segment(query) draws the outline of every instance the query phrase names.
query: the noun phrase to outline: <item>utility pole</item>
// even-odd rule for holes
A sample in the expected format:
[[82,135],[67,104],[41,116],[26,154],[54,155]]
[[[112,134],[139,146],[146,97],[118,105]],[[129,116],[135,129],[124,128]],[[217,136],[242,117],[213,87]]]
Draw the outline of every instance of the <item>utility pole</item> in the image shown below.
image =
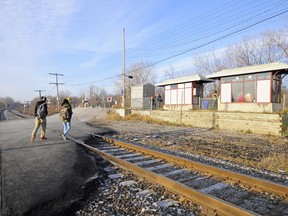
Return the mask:
[[33,91],[38,91],[39,92],[39,96],[41,100],[41,92],[44,92],[46,90],[35,90]]
[[48,73],[51,75],[55,75],[56,77],[56,82],[54,83],[48,83],[51,84],[55,84],[57,89],[57,99],[58,111],[59,109],[59,92],[58,85],[61,84],[65,84],[63,83],[59,83],[58,80],[58,76],[65,76],[63,74],[53,73]]
[[[28,114],[30,114],[30,107],[29,103],[33,102],[31,101],[23,101],[27,104],[28,108]],[[26,106],[24,103],[24,107],[23,114],[26,114],[26,108],[25,110]],[[34,114],[33,113],[33,115],[34,115]]]
[[121,92],[122,96],[122,108],[125,108],[125,30],[123,27],[122,38],[122,88]]

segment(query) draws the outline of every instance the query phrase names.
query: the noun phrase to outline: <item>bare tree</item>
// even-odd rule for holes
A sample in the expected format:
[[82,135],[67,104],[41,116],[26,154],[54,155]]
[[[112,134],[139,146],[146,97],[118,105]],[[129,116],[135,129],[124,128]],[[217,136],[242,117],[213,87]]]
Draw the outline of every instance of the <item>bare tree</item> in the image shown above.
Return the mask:
[[282,56],[279,47],[275,43],[271,43],[271,38],[267,34],[263,34],[259,37],[251,39],[247,38],[243,39],[240,43],[228,47],[226,51],[226,63],[227,61],[226,67],[229,68],[234,67],[238,67],[254,65],[270,63],[275,62],[281,60]]
[[89,102],[90,106],[96,107],[101,106],[101,107],[105,107],[106,99],[108,94],[107,93],[105,90],[95,86],[95,85],[92,84],[89,88],[87,94],[88,92],[89,98]]
[[[201,75],[205,75],[217,72],[223,70],[223,69],[262,64],[270,63],[280,61],[288,61],[288,47],[287,30],[285,31],[273,32],[269,32],[263,33],[259,36],[255,38],[245,38],[239,43],[229,46],[225,49],[212,52],[200,55],[195,58],[193,63],[196,68],[196,73]],[[216,90],[219,89],[216,82],[212,88]],[[206,89],[210,86],[208,85]]]
[[2,97],[4,98],[0,98],[0,106],[1,106],[0,108],[5,109],[10,109],[14,102],[14,100],[10,97]]
[[129,79],[127,83],[128,87],[130,85],[143,85],[148,83],[155,84],[156,80],[156,74],[153,68],[153,66],[148,66],[152,64],[151,62],[145,62],[141,61],[132,65],[132,66],[127,69],[126,70],[126,74],[129,75],[133,76],[133,79]]
[[108,93],[103,89],[101,89],[99,94],[99,98],[100,106],[105,108],[106,106]]
[[227,59],[223,58],[224,53],[223,50],[218,50],[217,53],[214,49],[214,51],[205,53],[200,55],[196,56],[193,61],[193,65],[195,66],[196,70],[196,74],[203,75],[203,76],[211,74],[224,69],[228,66],[226,66]]
[[169,67],[170,68],[164,71],[165,75],[165,78],[168,79],[173,79],[179,77],[180,74],[176,72],[175,68],[174,67],[170,65]]
[[288,62],[288,26],[286,29],[278,31],[279,32],[268,32],[264,33],[269,40],[269,44],[270,43],[273,45],[278,47],[282,55],[281,54],[282,59],[281,60],[285,62]]
[[[194,59],[193,63],[196,69],[196,74],[202,75],[203,76],[211,74],[224,69],[226,68],[227,61],[223,56],[223,50],[219,50],[218,52],[214,51],[209,53],[207,53],[200,55],[195,58]],[[209,83],[205,86],[204,91],[204,95],[210,95],[216,91],[220,92],[219,91],[219,86],[217,81],[215,82]]]
[[270,32],[262,33],[260,36],[252,38],[245,38],[239,43],[229,46],[225,49],[220,51],[215,51],[197,56],[194,60],[194,65],[198,74],[207,75],[224,69],[231,68],[254,65],[270,63],[278,61],[285,59],[287,62],[288,54],[288,45],[287,32],[283,31],[277,32]]
[[71,92],[67,90],[65,91],[60,91],[59,95],[60,101],[61,104],[63,100],[64,99],[68,97],[71,97]]
[[81,101],[85,99],[86,98],[86,94],[84,90],[80,90],[79,95],[79,99],[80,97]]
[[89,100],[89,105],[93,107],[97,106],[98,104],[98,100],[99,92],[100,92],[99,88],[92,84],[91,84],[87,92],[87,93]]

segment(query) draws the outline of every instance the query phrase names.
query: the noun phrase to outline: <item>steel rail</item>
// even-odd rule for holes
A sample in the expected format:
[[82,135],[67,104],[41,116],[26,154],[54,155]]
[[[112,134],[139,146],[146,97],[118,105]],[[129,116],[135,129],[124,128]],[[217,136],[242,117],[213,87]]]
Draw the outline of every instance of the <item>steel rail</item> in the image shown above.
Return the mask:
[[183,197],[195,203],[204,208],[205,212],[209,215],[238,216],[244,216],[259,215],[252,212],[244,209],[235,205],[203,193],[198,191],[183,184],[163,176],[157,174],[126,161],[104,152],[96,148],[90,146],[82,142],[78,144],[80,144],[89,150],[99,155],[122,168],[129,171],[138,176],[146,179],[151,182],[159,185],[164,187],[170,191]]
[[288,187],[261,179],[260,178],[252,177],[242,174],[204,164],[186,159],[171,155],[161,152],[145,148],[108,137],[96,134],[92,134],[92,136],[100,137],[105,141],[114,144],[133,150],[143,152],[144,154],[148,154],[155,157],[164,159],[168,162],[194,170],[197,170],[202,173],[207,174],[213,175],[225,179],[227,182],[240,183],[249,187],[249,190],[259,192],[266,191],[282,197],[287,200],[288,196]]

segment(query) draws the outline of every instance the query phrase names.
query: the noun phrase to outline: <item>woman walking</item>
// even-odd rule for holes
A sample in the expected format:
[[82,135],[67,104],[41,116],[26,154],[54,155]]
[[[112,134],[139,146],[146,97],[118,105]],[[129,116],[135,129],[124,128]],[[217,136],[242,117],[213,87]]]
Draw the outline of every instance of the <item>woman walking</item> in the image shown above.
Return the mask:
[[62,105],[61,103],[62,108],[59,115],[60,115],[61,121],[62,119],[64,129],[63,132],[62,136],[65,141],[67,139],[66,136],[70,130],[71,128],[71,122],[73,111],[72,113],[72,108],[69,102],[70,98],[67,98],[63,100]]

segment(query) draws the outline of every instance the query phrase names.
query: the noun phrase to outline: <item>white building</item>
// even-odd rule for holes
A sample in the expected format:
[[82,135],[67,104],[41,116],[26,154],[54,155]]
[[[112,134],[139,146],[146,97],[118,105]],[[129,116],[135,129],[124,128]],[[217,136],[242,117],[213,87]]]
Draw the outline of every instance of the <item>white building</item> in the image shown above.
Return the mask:
[[164,109],[173,110],[178,110],[201,109],[201,98],[203,98],[203,83],[214,82],[214,80],[208,79],[202,76],[198,75],[194,75],[192,76],[182,77],[174,79],[167,80],[155,85],[158,87],[164,87],[165,94],[164,97]]
[[231,69],[226,69],[207,76],[205,77],[211,79],[216,79],[220,81],[220,96],[218,104],[218,111],[233,111],[256,112],[273,112],[282,110],[281,97],[281,86],[283,78],[288,74],[288,65],[282,63],[276,62],[274,63],[243,67]]

